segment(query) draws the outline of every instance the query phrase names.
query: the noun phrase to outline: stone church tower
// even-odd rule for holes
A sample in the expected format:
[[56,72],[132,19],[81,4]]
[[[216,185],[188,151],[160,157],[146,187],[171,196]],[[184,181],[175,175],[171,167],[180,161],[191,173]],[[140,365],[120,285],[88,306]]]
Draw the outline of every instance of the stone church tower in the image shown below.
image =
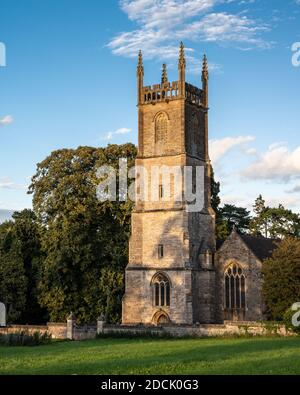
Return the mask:
[[[148,177],[145,183],[148,187],[148,197],[151,193],[150,176],[153,168],[171,167],[180,169],[183,175],[186,165],[193,169],[192,190],[201,189],[204,202],[199,211],[188,210],[188,203],[185,197],[177,199],[175,195],[175,176],[170,178],[170,194],[167,199],[161,174],[158,180],[158,199],[137,199],[132,216],[132,231],[129,248],[129,262],[126,269],[125,293],[123,301],[122,324],[186,324],[215,322],[215,269],[214,265],[215,245],[215,216],[210,204],[210,182],[211,168],[208,150],[208,68],[206,56],[203,61],[201,89],[185,82],[186,64],[183,44],[181,42],[179,54],[178,67],[179,76],[178,81],[168,82],[166,65],[163,65],[161,83],[150,86],[143,85],[144,70],[141,51],[139,55],[137,70],[138,118],[138,155],[135,166],[141,166],[147,171]],[[196,166],[201,170],[203,175],[201,185],[195,183]],[[181,197],[185,195],[187,187],[186,179],[179,184]]]

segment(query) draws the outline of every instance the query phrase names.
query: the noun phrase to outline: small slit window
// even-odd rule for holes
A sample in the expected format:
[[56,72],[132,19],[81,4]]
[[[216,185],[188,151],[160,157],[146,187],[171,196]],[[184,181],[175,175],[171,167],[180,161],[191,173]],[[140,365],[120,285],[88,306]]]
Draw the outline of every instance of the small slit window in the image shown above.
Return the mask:
[[164,254],[164,249],[162,244],[159,244],[158,247],[158,258],[161,259],[163,258]]

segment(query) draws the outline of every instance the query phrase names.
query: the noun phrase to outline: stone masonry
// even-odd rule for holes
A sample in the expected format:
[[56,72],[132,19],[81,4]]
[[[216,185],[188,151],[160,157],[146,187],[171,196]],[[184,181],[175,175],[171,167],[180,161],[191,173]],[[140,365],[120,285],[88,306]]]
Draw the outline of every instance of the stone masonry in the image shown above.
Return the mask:
[[[162,322],[176,324],[210,323],[215,321],[214,297],[215,285],[215,271],[212,258],[215,252],[214,222],[214,213],[210,205],[210,179],[211,167],[208,152],[208,125],[207,121],[208,105],[208,71],[206,58],[204,58],[202,76],[202,90],[185,82],[185,60],[183,44],[181,44],[178,64],[179,80],[171,83],[167,81],[166,68],[164,64],[161,84],[145,87],[143,83],[144,69],[140,52],[137,70],[138,94],[138,126],[139,134],[137,166],[142,166],[148,172],[148,180],[144,179],[144,185],[148,186],[148,197],[153,187],[153,180],[149,175],[154,166],[179,166],[183,175],[184,166],[191,166],[195,172],[196,166],[202,167],[204,174],[203,184],[199,186],[204,192],[204,206],[200,212],[187,212],[187,202],[183,199],[177,201],[178,189],[175,194],[175,176],[170,178],[170,195],[167,201],[162,194],[156,201],[139,199],[138,190],[135,208],[132,217],[132,231],[129,248],[129,261],[126,271],[125,294],[123,300],[122,324],[158,324]],[[182,198],[186,185],[182,182],[179,193]],[[162,278],[159,283],[155,282],[156,277]],[[165,302],[161,302],[161,298],[165,298]],[[158,292],[156,287],[162,287]],[[158,300],[155,295],[159,292]]]

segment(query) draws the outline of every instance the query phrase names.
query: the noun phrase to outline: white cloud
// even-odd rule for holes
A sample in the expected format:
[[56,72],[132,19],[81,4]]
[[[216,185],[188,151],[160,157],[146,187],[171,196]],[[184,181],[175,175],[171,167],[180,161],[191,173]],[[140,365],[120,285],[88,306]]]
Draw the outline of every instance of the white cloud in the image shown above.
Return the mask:
[[249,148],[245,150],[245,154],[250,156],[254,156],[257,155],[257,150],[254,148]]
[[25,189],[26,187],[26,186],[19,184],[15,183],[11,178],[7,177],[3,178],[0,178],[0,189],[10,189],[14,190]]
[[123,127],[124,128],[119,128],[114,131],[110,131],[106,133],[106,135],[102,138],[105,140],[111,140],[117,135],[122,135],[126,134],[131,133],[132,129]]
[[256,22],[243,15],[234,15],[223,12],[221,13],[212,13],[205,16],[199,21],[197,21],[186,26],[184,30],[178,32],[178,37],[183,36],[195,41],[199,39],[202,41],[224,43],[235,43],[239,45],[247,45],[242,49],[246,49],[250,46],[266,48],[271,45],[257,36],[257,33],[268,30],[267,26],[261,25],[257,26]]
[[124,0],[120,2],[122,10],[127,13],[129,20],[137,21],[147,29],[160,28],[164,30],[168,30],[173,28],[175,23],[177,25],[190,18],[210,9],[216,4],[220,2],[219,0]]
[[300,146],[292,151],[291,152],[284,143],[276,143],[269,146],[266,152],[261,155],[242,172],[242,176],[254,180],[270,180],[280,182],[289,182],[290,180],[300,178]]
[[236,137],[227,137],[220,139],[209,140],[211,141],[209,142],[210,148],[210,157],[212,161],[213,164],[215,164],[223,157],[232,149],[235,147],[240,146],[244,146],[245,144],[255,140],[255,136],[238,136]]
[[10,124],[14,121],[12,116],[11,115],[7,115],[2,118],[0,118],[0,126],[5,126]]
[[285,192],[289,193],[297,193],[299,192],[300,194],[300,184],[298,185],[296,185],[290,189]]
[[[281,204],[286,208],[291,209],[295,211],[299,210],[300,204],[300,198],[297,196],[287,196],[281,193],[275,197],[267,194],[269,193],[263,193],[263,197],[265,201],[266,206],[277,207]],[[221,205],[227,204],[231,204],[240,207],[244,207],[251,211],[253,210],[253,206],[256,199],[258,195],[251,194],[243,195],[226,194],[221,196]]]
[[127,134],[131,132],[131,129],[129,128],[121,128],[117,129],[114,133],[117,134]]
[[[121,8],[127,15],[130,20],[136,23],[138,27],[130,31],[122,32],[111,39],[107,45],[111,50],[113,54],[129,57],[137,57],[138,50],[142,48],[145,58],[150,59],[154,58],[173,59],[178,58],[178,41],[185,40],[233,44],[244,49],[259,47],[266,48],[270,45],[260,37],[260,33],[266,31],[267,27],[255,21],[240,13],[235,15],[224,12],[213,12],[215,6],[232,2],[228,0],[122,0],[120,4]],[[194,58],[193,49],[187,48],[186,50],[192,60]]]
[[291,209],[295,208],[299,208],[300,202],[300,201],[299,197],[284,196],[280,196],[274,197],[263,196],[267,206],[274,207],[278,207],[280,203],[281,204],[285,207]]

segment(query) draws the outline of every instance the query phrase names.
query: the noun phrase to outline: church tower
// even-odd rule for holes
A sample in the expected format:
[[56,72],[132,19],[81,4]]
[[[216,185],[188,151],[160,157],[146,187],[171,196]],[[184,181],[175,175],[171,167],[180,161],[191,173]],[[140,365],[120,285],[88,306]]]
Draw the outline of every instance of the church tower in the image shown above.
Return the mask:
[[[215,242],[215,217],[210,201],[211,167],[208,150],[208,66],[206,56],[203,60],[202,79],[202,87],[198,88],[186,82],[186,63],[183,43],[180,44],[178,64],[178,81],[168,82],[167,66],[163,64],[161,83],[150,86],[143,86],[144,71],[142,53],[138,55],[137,78],[138,118],[138,155],[136,161],[136,170],[143,182],[136,186],[136,197],[135,208],[132,214],[132,229],[129,247],[129,262],[126,268],[125,293],[123,300],[122,324],[186,324],[215,322],[215,270],[214,266]],[[193,210],[187,199],[188,191],[202,196],[203,200],[200,208]],[[187,177],[187,169],[191,169],[192,177]],[[141,199],[141,184],[143,192]],[[168,177],[169,184],[165,182]],[[170,175],[165,175],[166,170]]]

